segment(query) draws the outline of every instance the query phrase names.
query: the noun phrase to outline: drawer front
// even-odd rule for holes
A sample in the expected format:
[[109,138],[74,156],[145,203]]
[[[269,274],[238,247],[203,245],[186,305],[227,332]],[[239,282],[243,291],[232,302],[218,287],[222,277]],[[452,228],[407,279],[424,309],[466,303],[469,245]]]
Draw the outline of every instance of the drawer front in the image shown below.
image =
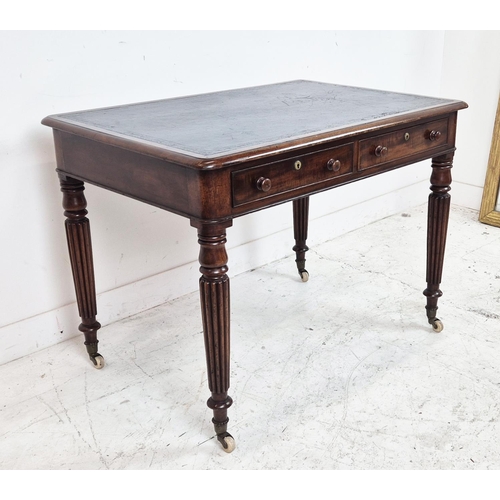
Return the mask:
[[298,156],[286,160],[233,172],[232,177],[233,206],[238,206],[282,193],[308,186],[331,182],[341,176],[347,175],[353,172],[353,143],[338,147]]
[[448,119],[446,118],[417,126],[405,128],[394,132],[373,137],[369,139],[361,140],[359,150],[359,170],[363,170],[389,162],[397,160],[445,145],[448,140]]

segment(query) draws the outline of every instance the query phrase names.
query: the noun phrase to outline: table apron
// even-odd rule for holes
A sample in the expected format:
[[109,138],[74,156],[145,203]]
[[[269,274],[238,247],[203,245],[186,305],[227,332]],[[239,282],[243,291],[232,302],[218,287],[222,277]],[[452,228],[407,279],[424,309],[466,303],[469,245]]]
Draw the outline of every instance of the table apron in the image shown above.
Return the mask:
[[[226,220],[317,193],[454,151],[456,113],[415,126],[386,131],[382,134],[365,134],[355,138],[333,141],[328,145],[300,150],[270,162],[268,158],[238,165],[232,164],[225,168],[201,169],[175,163],[55,129],[54,134],[58,171],[62,174],[87,182],[194,220],[205,221],[217,221]],[[433,142],[423,138],[431,128],[439,125],[444,130],[439,139]],[[374,153],[374,144],[387,145],[393,153],[379,159]],[[402,133],[408,129],[415,138],[406,145]],[[265,184],[261,190],[257,183],[267,180],[271,186]]]

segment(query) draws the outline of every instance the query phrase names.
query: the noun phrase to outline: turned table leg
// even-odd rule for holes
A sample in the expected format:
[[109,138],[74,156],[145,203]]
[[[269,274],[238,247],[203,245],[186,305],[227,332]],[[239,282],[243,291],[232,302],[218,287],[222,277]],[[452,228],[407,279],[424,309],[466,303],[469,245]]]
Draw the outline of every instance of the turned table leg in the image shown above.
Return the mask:
[[309,249],[306,244],[308,227],[309,205],[309,196],[293,200],[294,239],[296,243],[292,250],[296,252],[296,263],[299,274],[303,282],[307,282],[309,278],[309,274],[305,267],[305,254]]
[[90,359],[96,368],[101,369],[104,365],[104,359],[98,352],[97,332],[101,326],[96,319],[97,310],[92,251],[89,221],[86,216],[88,212],[86,208],[87,204],[84,194],[84,183],[80,181],[59,173],[61,189],[63,193],[63,206],[66,219],[65,224],[69,253],[79,312],[82,322],[78,328],[84,334],[86,347]]
[[442,296],[442,292],[439,287],[441,282],[450,206],[451,172],[453,157],[453,152],[433,159],[432,164],[431,184],[430,188],[432,192],[429,196],[428,205],[427,255],[427,271],[426,275],[427,287],[423,292],[427,299],[426,311],[429,323],[433,326],[434,331],[439,332],[443,330],[443,323],[436,317],[438,298]]
[[235,447],[234,439],[227,431],[228,418],[227,411],[233,401],[228,395],[230,375],[230,288],[227,264],[228,257],[225,249],[226,237],[226,229],[232,222],[218,223],[204,223],[193,221],[193,225],[198,228],[198,241],[200,245],[199,259],[201,276],[200,281],[200,295],[209,388],[211,395],[207,402],[208,407],[213,410],[213,422],[217,438],[226,452],[232,452]]

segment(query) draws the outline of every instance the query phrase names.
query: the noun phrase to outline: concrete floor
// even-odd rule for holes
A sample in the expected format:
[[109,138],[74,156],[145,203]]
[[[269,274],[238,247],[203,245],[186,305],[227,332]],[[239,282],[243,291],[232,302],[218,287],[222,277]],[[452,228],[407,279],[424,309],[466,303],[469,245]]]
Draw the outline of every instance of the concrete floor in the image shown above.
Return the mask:
[[101,329],[100,346],[107,363],[103,370],[92,369],[79,337],[0,367],[0,469],[500,469],[500,229],[478,223],[476,211],[452,207],[439,313],[445,325],[443,333],[434,333],[426,321],[424,306],[426,206],[390,217],[309,250],[307,266],[311,276],[308,283],[299,282],[293,256],[232,278],[232,364],[230,430],[237,442],[233,454],[225,454],[212,436],[211,413],[205,405],[208,394],[198,294],[194,293]]

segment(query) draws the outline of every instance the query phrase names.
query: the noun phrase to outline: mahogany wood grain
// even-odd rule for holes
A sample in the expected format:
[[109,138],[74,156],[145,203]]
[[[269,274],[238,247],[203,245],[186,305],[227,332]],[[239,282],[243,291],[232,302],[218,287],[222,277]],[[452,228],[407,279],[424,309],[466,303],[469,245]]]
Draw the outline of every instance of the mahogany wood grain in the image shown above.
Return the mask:
[[427,270],[426,275],[427,287],[424,291],[427,301],[426,310],[429,323],[435,326],[436,320],[438,298],[442,296],[442,292],[439,287],[441,283],[450,206],[450,192],[452,180],[451,171],[454,154],[451,152],[445,155],[432,159],[431,192],[428,202],[427,258]]
[[65,227],[79,313],[82,321],[78,329],[84,334],[87,351],[91,360],[96,364],[96,357],[98,353],[98,345],[97,332],[102,325],[96,320],[97,310],[95,284],[90,226],[86,209],[87,203],[84,194],[84,183],[60,174],[60,183],[63,194],[63,201],[64,215],[66,216]]
[[292,249],[296,254],[296,260],[295,260],[299,274],[304,281],[308,280],[309,276],[305,267],[306,260],[305,255],[309,249],[306,244],[307,238],[309,214],[309,197],[304,197],[293,201],[293,211],[294,233],[295,244]]
[[212,394],[206,404],[214,411],[213,422],[218,440],[226,447],[226,438],[231,437],[227,430],[228,419],[227,412],[232,403],[232,399],[228,395],[230,380],[230,293],[227,262],[228,258],[225,248],[226,238],[226,227],[231,223],[221,224],[203,224],[193,221],[193,225],[198,228],[198,240],[200,247],[199,259],[201,276],[200,281],[200,294],[209,388]]

